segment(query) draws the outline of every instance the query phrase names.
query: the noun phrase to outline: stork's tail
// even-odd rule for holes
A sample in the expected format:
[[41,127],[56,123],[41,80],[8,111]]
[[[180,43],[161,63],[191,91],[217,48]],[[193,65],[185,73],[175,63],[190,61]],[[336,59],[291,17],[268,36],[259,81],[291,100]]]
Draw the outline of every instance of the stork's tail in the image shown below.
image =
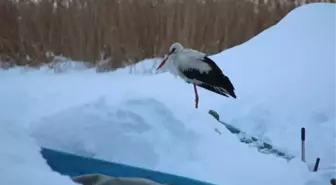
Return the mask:
[[234,91],[235,89],[229,78],[226,76],[224,76],[223,80],[223,84],[222,86],[227,92],[230,96],[236,99],[237,97]]
[[222,80],[219,80],[215,83],[217,84],[210,85],[212,84],[203,83],[196,85],[208,90],[224,96],[229,97],[230,96],[236,99],[237,97],[234,91],[235,89],[230,80],[227,76],[223,75],[222,75],[218,78]]

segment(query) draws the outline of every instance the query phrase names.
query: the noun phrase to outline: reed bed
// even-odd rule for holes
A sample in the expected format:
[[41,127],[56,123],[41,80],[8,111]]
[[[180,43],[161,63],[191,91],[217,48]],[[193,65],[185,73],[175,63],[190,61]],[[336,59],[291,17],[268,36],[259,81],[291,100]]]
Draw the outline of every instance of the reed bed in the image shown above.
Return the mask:
[[[86,61],[95,64],[103,59],[109,59],[106,67],[112,69],[148,58],[163,56],[167,51],[169,46],[176,41],[180,42],[187,47],[191,47],[212,54],[242,43],[281,20],[289,11],[303,4],[321,1],[249,0],[39,0],[0,0],[0,61],[6,62],[13,65],[21,65],[38,66],[45,63],[49,63],[56,54],[76,60]],[[332,0],[327,2],[336,2]]]

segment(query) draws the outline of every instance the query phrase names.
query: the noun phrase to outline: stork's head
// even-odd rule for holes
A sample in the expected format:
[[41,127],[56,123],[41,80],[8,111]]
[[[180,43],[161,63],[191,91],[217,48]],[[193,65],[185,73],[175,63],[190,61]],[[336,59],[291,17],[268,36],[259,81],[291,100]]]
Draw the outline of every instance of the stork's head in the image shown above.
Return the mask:
[[161,68],[166,62],[171,55],[176,54],[182,51],[183,50],[183,46],[180,43],[176,42],[173,44],[172,44],[169,50],[169,52],[162,62],[161,63],[157,69],[157,70]]

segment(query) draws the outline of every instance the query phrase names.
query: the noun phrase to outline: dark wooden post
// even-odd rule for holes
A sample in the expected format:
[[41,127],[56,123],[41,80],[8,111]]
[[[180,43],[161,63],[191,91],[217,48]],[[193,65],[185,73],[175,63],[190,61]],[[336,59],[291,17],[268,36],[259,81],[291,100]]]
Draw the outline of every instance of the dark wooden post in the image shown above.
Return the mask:
[[305,129],[303,126],[301,129],[301,159],[304,163],[305,161]]
[[318,169],[320,161],[320,158],[317,158],[315,163],[313,171],[316,172]]

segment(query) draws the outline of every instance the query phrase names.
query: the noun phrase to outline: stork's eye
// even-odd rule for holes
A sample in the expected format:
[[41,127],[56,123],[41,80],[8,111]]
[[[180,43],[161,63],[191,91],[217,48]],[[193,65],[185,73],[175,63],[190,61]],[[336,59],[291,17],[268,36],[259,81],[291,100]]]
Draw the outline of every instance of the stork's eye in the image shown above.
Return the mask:
[[171,52],[171,53],[175,52],[176,48],[173,48]]

